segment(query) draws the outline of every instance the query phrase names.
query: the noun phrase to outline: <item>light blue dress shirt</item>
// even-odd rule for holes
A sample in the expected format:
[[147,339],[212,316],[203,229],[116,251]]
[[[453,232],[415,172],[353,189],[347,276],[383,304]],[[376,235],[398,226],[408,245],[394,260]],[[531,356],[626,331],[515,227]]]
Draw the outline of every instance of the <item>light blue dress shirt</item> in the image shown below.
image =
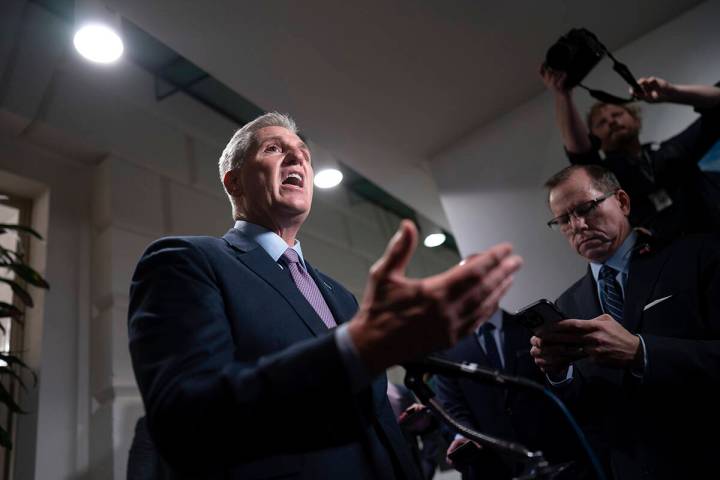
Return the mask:
[[[348,330],[347,323],[337,327],[334,332],[335,338],[344,366],[348,372],[352,391],[357,392],[363,389],[372,382],[372,378],[359,356]],[[248,238],[253,240],[261,246],[275,262],[279,262],[280,258],[289,246],[280,236],[264,227],[242,220],[237,220],[234,227]],[[300,241],[296,240],[295,244],[291,248],[297,252],[303,267],[307,270],[302,252]],[[282,264],[278,263],[279,268],[284,268]]]

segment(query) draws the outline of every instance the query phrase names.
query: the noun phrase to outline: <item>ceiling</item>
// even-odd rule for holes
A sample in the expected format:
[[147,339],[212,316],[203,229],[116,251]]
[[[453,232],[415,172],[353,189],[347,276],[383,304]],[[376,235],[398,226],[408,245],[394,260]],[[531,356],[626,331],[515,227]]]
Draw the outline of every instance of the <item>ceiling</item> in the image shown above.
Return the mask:
[[107,0],[109,6],[265,110],[278,110],[291,113],[308,136],[334,153],[336,157],[447,229],[448,225],[427,165],[430,158],[466,135],[543,91],[536,70],[548,46],[571,27],[583,26],[595,32],[612,51],[701,3],[696,0],[606,0],[602,2],[562,0],[493,2],[473,0],[368,0],[361,2],[330,0],[287,1]]

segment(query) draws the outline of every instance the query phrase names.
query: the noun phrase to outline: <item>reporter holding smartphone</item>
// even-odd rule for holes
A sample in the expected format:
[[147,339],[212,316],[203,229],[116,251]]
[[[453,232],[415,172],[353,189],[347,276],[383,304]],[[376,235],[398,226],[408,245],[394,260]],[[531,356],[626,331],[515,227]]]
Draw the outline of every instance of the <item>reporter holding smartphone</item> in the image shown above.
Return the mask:
[[595,165],[578,165],[565,168],[547,181],[549,206],[553,216],[548,225],[565,236],[573,250],[589,262],[587,273],[560,296],[556,304],[570,318],[550,325],[531,339],[531,354],[536,364],[551,377],[553,386],[574,411],[604,465],[608,477],[618,480],[645,478],[650,479],[703,478],[715,470],[715,444],[703,440],[720,429],[719,404],[720,360],[720,243],[717,235],[688,236],[669,242],[664,242],[630,226],[631,199],[611,172]]

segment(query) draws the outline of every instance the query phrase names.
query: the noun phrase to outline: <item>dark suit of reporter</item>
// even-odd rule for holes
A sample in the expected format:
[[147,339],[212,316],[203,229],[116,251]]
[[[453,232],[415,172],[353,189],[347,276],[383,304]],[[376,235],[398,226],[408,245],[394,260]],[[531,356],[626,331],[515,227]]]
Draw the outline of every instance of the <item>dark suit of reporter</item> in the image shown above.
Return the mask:
[[331,333],[278,261],[275,245],[300,251],[296,236],[311,208],[313,173],[309,149],[297,135],[292,120],[278,114],[266,114],[236,132],[219,161],[222,180],[232,204],[234,217],[241,221],[223,237],[179,237],[163,239],[151,245],[140,260],[133,279],[129,315],[129,338],[133,365],[146,408],[149,430],[159,450],[178,477],[247,479],[286,476],[290,478],[416,478],[387,401],[384,376],[379,375],[386,367],[452,343],[473,327],[475,315],[485,319],[509,284],[508,276],[520,265],[506,244],[439,275],[417,280],[405,278],[404,269],[415,247],[417,233],[413,225],[404,221],[382,258],[373,267],[362,303],[358,306],[352,295],[336,282],[314,269],[307,261],[303,264],[340,327]]
[[[610,173],[598,166],[578,166],[565,169],[548,182],[550,207],[570,245],[590,263],[587,274],[560,296],[556,304],[573,319],[560,322],[532,341],[531,353],[539,366],[550,373],[558,390],[573,407],[605,463],[608,475],[619,480],[640,478],[659,479],[704,477],[716,469],[714,445],[706,441],[720,426],[718,386],[720,382],[720,245],[716,236],[692,236],[664,244],[631,228],[627,218],[631,207],[630,199]],[[601,268],[615,268],[610,277],[602,277]],[[623,298],[621,307],[611,304],[617,296]]]

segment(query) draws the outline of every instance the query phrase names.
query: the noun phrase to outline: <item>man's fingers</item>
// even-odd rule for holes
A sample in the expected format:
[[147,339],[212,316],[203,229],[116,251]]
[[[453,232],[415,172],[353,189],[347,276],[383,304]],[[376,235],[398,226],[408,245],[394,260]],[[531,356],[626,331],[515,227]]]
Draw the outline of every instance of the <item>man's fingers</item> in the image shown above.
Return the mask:
[[512,254],[512,246],[506,243],[495,246],[480,254],[473,255],[464,260],[460,265],[440,275],[443,282],[447,282],[450,297],[464,296],[468,288],[478,287],[485,290],[485,296],[489,293],[508,276],[516,272],[522,266],[522,259],[518,256]]
[[593,320],[566,319],[550,324],[543,328],[543,333],[540,337],[544,337],[548,334],[553,334],[557,333],[564,334],[570,334],[574,333],[581,334],[596,331],[598,327],[597,323]]
[[375,279],[384,278],[394,273],[404,274],[405,269],[416,248],[418,235],[416,226],[409,220],[403,220],[400,225],[396,233],[389,242],[385,252],[381,258],[375,263],[371,269],[371,274]]
[[537,346],[543,347],[547,345],[557,344],[570,345],[574,345],[578,346],[587,344],[585,338],[585,334],[569,333],[546,333],[540,332],[541,343]]
[[519,257],[513,256],[505,259],[493,270],[480,280],[472,279],[462,279],[451,287],[450,299],[460,295],[457,299],[460,303],[461,307],[458,313],[461,318],[465,318],[476,324],[485,320],[498,308],[498,303],[512,285],[513,279],[512,274],[520,267],[521,261]]
[[546,345],[540,348],[534,346],[533,348],[537,349],[537,357],[557,359],[564,361],[571,361],[588,356],[588,347],[568,344],[555,344],[551,345]]

